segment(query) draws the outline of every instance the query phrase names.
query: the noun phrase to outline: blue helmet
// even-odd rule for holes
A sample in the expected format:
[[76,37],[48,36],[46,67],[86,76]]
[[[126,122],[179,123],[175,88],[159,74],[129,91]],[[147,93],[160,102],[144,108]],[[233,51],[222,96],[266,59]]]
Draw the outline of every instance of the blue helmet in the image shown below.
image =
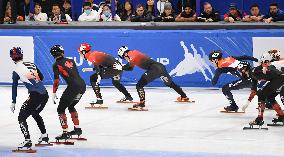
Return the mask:
[[10,51],[10,57],[11,57],[13,61],[18,61],[23,59],[23,52],[21,48],[19,47],[13,47]]

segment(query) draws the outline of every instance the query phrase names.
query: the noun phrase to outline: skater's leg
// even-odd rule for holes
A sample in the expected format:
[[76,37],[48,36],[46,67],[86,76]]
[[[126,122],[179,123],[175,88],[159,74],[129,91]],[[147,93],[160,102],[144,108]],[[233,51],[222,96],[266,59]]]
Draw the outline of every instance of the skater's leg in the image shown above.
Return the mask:
[[97,98],[98,99],[102,99],[102,96],[100,90],[100,85],[99,87],[100,82],[100,78],[99,74],[96,73],[90,76],[90,82],[93,89]]
[[136,85],[136,87],[140,100],[140,102],[145,102],[145,95],[144,86],[145,86],[149,83],[146,78],[146,76],[144,73]]
[[120,81],[121,77],[121,75],[119,74],[117,75],[115,75],[112,79],[112,84],[121,92],[126,96],[124,97],[128,97],[132,98],[130,94],[126,89],[121,83]]
[[44,122],[41,116],[40,117],[40,113],[44,108],[48,100],[48,98],[49,98],[47,93],[43,95],[41,95],[39,94],[38,96],[40,99],[39,105],[37,107],[34,112],[32,116],[36,122],[42,134],[45,134],[46,132],[46,130]]
[[65,112],[66,108],[70,106],[74,99],[74,98],[71,96],[75,94],[72,93],[74,92],[72,88],[68,87],[67,87],[63,93],[60,99],[60,100],[57,110],[61,126],[62,126],[63,131],[67,132],[68,131],[67,118]]
[[75,106],[80,100],[85,91],[84,89],[83,91],[76,96],[72,103],[68,108],[70,115],[71,113],[71,118],[74,125],[74,127],[79,128],[79,123],[78,114],[75,108]]

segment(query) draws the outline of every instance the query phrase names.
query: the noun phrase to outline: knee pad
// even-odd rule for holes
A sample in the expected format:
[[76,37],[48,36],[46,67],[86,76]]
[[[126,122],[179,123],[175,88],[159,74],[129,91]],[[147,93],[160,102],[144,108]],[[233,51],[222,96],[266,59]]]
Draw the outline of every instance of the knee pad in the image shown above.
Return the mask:
[[65,99],[61,99],[57,108],[58,115],[59,114],[65,114],[65,111],[67,107],[68,105],[69,107],[70,103],[69,101]]

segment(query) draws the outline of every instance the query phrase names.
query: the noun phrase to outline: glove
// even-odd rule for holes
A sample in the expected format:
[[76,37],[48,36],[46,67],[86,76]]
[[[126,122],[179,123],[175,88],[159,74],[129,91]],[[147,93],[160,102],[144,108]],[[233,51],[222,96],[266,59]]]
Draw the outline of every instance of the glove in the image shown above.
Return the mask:
[[15,110],[15,107],[16,103],[12,103],[10,107],[10,108],[12,112],[13,114]]
[[246,112],[245,111],[248,106],[249,106],[250,102],[251,101],[247,101],[245,105],[242,106],[242,111]]
[[229,22],[234,22],[235,20],[231,17],[229,17]]
[[58,100],[56,93],[53,93],[52,98],[52,99],[54,103],[55,105],[56,103],[57,98]]
[[120,70],[122,70],[122,65],[118,63],[114,63],[113,65],[113,69]]
[[84,72],[88,72],[93,71],[93,68],[82,68],[83,73]]

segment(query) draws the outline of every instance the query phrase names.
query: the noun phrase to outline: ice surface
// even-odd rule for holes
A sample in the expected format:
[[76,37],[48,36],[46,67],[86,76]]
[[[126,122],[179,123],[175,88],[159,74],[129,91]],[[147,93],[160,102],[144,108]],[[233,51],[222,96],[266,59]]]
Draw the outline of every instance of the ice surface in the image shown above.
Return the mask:
[[[234,114],[218,113],[222,108],[229,104],[220,90],[213,90],[193,88],[185,88],[186,92],[190,98],[196,100],[196,103],[177,103],[173,102],[178,95],[174,91],[169,88],[150,88],[146,89],[146,104],[149,110],[148,112],[133,112],[126,110],[132,104],[117,104],[116,101],[121,99],[123,95],[113,88],[103,88],[102,92],[105,104],[109,106],[109,110],[87,110],[83,108],[96,98],[92,89],[88,87],[84,96],[76,107],[79,114],[80,124],[83,130],[84,137],[89,138],[87,142],[75,142],[75,146],[58,146],[38,148],[38,154],[13,154],[9,151],[15,147],[24,139],[19,127],[17,119],[19,110],[22,103],[27,99],[28,95],[27,90],[23,87],[18,87],[18,93],[16,109],[14,114],[10,111],[11,97],[11,87],[0,87],[0,98],[1,102],[0,107],[0,157],[6,157],[11,156],[20,157],[24,156],[41,157],[75,157],[79,156],[102,157],[126,156],[145,157],[155,156],[164,157],[214,157],[218,156],[222,157],[261,156],[284,156],[284,127],[269,127],[269,131],[261,130],[243,130],[241,129],[257,116],[256,104],[256,98],[252,103],[245,114]],[[42,113],[47,129],[49,135],[52,140],[61,133],[61,129],[56,110],[58,104],[53,104],[51,98]],[[32,141],[36,143],[40,135],[39,130],[31,116],[28,121]],[[249,93],[248,89],[233,92],[236,102],[241,106],[245,103]],[[275,111],[265,111],[265,123],[270,122],[275,115]],[[138,100],[136,90],[132,87],[127,87],[135,99]],[[67,109],[66,111],[70,131],[73,127],[71,119]],[[58,93],[59,97],[65,88],[60,87]],[[48,86],[48,90],[51,94],[52,89]]]

